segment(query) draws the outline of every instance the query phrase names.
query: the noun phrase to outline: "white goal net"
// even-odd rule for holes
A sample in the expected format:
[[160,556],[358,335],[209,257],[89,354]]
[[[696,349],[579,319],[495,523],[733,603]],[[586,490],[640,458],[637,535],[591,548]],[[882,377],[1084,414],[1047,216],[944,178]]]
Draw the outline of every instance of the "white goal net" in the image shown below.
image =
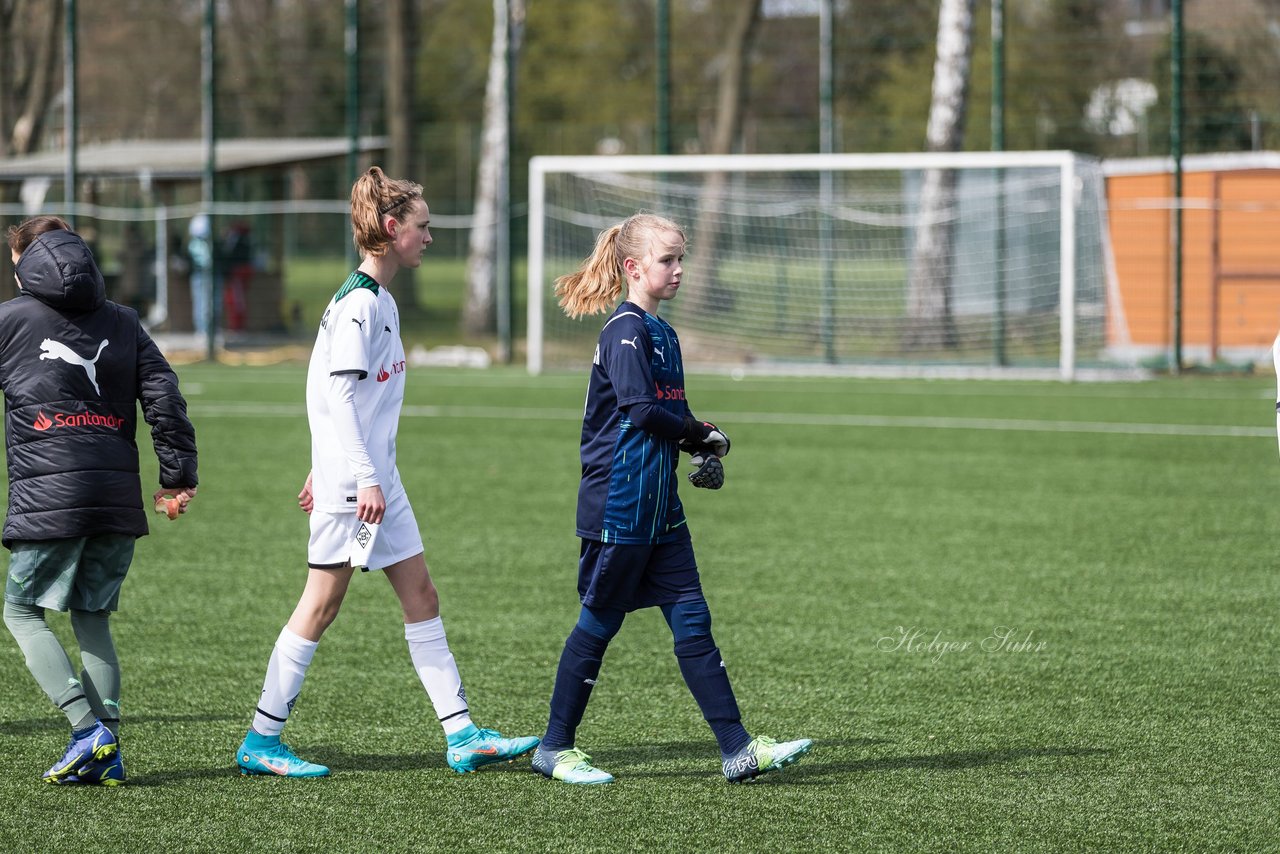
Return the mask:
[[600,318],[570,321],[557,306],[552,283],[587,257],[599,232],[639,210],[657,212],[683,225],[688,239],[682,295],[661,308],[680,334],[686,363],[691,369],[766,372],[884,375],[1053,376],[1071,379],[1124,367],[1114,355],[1127,352],[1128,337],[1109,264],[1103,175],[1096,161],[1066,152],[628,157],[536,157],[531,161],[528,293],[528,367],[533,373],[590,364]]

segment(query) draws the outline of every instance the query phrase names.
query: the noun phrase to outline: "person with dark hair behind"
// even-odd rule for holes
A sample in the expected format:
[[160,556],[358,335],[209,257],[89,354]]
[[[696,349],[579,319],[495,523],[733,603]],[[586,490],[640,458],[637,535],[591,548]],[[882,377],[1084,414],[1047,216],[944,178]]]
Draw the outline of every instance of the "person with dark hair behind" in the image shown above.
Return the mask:
[[[136,311],[106,300],[103,278],[87,244],[60,218],[42,215],[11,228],[6,232],[20,294],[0,306],[0,387],[4,395],[9,492],[2,540],[11,553],[2,615],[38,684],[68,719],[73,733],[64,756],[43,775],[47,783],[118,785],[126,780],[120,745],[120,668],[109,624],[133,556],[136,539],[148,533],[135,436],[139,401],[159,460],[160,489],[151,500],[184,513],[198,488],[195,434],[174,372],[140,323]],[[44,618],[46,608],[69,612],[83,667],[78,673]]]

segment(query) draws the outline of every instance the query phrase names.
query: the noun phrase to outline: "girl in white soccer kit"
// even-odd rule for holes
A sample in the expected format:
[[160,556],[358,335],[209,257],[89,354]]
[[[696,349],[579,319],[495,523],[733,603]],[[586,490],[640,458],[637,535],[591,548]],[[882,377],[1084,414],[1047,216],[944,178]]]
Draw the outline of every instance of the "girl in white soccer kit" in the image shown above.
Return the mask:
[[401,267],[417,268],[430,241],[429,212],[419,184],[389,179],[375,166],[359,178],[352,189],[351,210],[354,239],[363,261],[333,297],[323,314],[307,376],[307,409],[312,438],[312,470],[299,496],[299,506],[310,515],[307,580],[302,596],[272,650],[262,692],[251,727],[236,754],[241,773],[304,777],[327,776],[329,768],[300,759],[279,738],[296,700],[321,635],[337,615],[354,571],[353,548],[370,547],[361,563],[386,575],[402,606],[410,657],[439,718],[447,738],[446,762],[462,773],[529,753],[539,744],[537,737],[509,738],[472,724],[465,692],[440,619],[438,597],[424,558],[422,536],[396,467],[396,434],[403,400],[406,364],[395,300],[386,287]]

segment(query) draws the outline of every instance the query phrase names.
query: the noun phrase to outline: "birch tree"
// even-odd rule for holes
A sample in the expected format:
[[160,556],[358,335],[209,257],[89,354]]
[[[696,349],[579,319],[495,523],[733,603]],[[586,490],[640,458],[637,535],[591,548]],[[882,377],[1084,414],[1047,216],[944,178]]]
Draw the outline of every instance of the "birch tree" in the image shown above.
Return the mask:
[[[958,344],[952,308],[952,267],[956,221],[954,199],[957,176],[955,170],[929,169],[923,177],[907,299],[908,316],[904,340],[905,347],[916,349],[953,348]],[[954,152],[962,149],[973,43],[975,0],[941,0],[930,110],[926,134],[926,149],[931,152]]]
[[493,331],[495,325],[498,217],[507,214],[498,208],[503,175],[509,168],[507,161],[510,135],[508,101],[507,53],[518,57],[525,16],[525,0],[493,0],[494,20],[485,96],[481,144],[466,277],[466,295],[463,311],[462,323],[465,334],[478,335]]

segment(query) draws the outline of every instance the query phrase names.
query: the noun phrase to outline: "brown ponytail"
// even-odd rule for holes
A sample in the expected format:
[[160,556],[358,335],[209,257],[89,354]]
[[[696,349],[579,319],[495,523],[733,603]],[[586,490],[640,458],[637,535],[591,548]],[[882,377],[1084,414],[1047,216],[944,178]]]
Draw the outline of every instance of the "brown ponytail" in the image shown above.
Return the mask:
[[383,226],[383,217],[390,215],[399,222],[403,221],[410,211],[414,200],[422,198],[422,186],[409,180],[388,178],[379,167],[373,166],[359,177],[353,186],[351,194],[351,217],[354,245],[362,257],[380,257],[385,253],[390,241]]

